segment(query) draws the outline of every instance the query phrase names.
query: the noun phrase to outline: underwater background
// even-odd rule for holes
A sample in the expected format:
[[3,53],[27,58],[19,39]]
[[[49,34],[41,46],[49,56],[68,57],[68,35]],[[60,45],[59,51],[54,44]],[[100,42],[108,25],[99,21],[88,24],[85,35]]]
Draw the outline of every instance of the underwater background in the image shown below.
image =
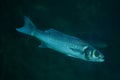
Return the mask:
[[[120,80],[120,45],[120,23],[120,5],[119,0],[64,0],[1,0],[0,5],[0,80]],[[24,16],[28,16],[33,22],[37,27],[38,29],[42,30],[46,30],[52,28],[70,35],[73,35],[88,41],[92,41],[99,44],[102,48],[98,49],[104,54],[105,58],[105,61],[101,63],[91,62],[75,59],[64,55],[58,52],[45,48],[41,48],[37,47],[39,46],[41,42],[35,38],[27,35],[25,35],[16,31],[16,28],[21,27],[24,25]]]

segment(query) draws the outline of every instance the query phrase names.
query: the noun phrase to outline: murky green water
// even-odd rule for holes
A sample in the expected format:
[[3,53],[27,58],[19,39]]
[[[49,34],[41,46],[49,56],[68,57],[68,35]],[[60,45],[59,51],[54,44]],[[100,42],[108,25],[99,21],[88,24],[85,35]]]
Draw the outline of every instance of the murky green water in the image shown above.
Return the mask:
[[[116,79],[118,80],[120,79],[119,60],[119,53],[120,55],[119,48],[119,40],[120,42],[119,33],[119,20],[120,16],[119,7],[119,1],[117,0],[109,0],[111,1],[103,0],[49,0],[5,0],[7,1],[2,1],[0,4],[1,9],[0,10],[0,80],[112,80]],[[95,44],[99,44],[103,48],[98,48],[105,56],[105,62],[101,63],[97,63],[84,61],[72,58],[71,58],[53,50],[45,48],[39,48],[38,46],[41,42],[35,38],[27,35],[25,35],[16,31],[16,28],[19,27],[23,26],[24,23],[23,16],[28,16],[40,30],[45,30],[51,28],[53,28],[59,31],[63,32],[67,34],[76,36],[83,39],[84,40],[95,42]]]

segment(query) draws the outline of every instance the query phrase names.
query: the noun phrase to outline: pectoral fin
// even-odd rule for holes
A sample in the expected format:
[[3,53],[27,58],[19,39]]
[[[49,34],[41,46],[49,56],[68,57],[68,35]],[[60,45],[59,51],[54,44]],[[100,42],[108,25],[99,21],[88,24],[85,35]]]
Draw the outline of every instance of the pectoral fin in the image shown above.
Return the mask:
[[47,48],[47,47],[43,42],[37,47],[42,48]]
[[81,50],[80,49],[70,48],[72,51],[76,52],[81,53]]

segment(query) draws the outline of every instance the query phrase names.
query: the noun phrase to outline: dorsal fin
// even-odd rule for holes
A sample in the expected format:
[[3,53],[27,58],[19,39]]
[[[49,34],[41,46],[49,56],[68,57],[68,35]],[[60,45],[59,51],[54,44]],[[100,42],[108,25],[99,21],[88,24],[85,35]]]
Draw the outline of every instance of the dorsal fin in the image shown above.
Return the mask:
[[44,31],[47,33],[49,33],[59,35],[57,34],[62,35],[64,34],[65,36],[65,34],[52,28],[51,29]]
[[44,31],[47,32],[60,32],[52,28]]

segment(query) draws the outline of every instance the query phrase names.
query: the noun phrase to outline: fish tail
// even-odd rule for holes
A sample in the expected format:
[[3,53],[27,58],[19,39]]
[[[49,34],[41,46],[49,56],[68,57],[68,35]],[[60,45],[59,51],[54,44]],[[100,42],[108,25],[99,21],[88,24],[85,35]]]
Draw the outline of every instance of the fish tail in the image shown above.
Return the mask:
[[24,16],[24,22],[25,20],[24,26],[20,28],[16,28],[17,31],[25,34],[33,36],[33,35],[36,30],[36,28],[32,21],[26,16]]

